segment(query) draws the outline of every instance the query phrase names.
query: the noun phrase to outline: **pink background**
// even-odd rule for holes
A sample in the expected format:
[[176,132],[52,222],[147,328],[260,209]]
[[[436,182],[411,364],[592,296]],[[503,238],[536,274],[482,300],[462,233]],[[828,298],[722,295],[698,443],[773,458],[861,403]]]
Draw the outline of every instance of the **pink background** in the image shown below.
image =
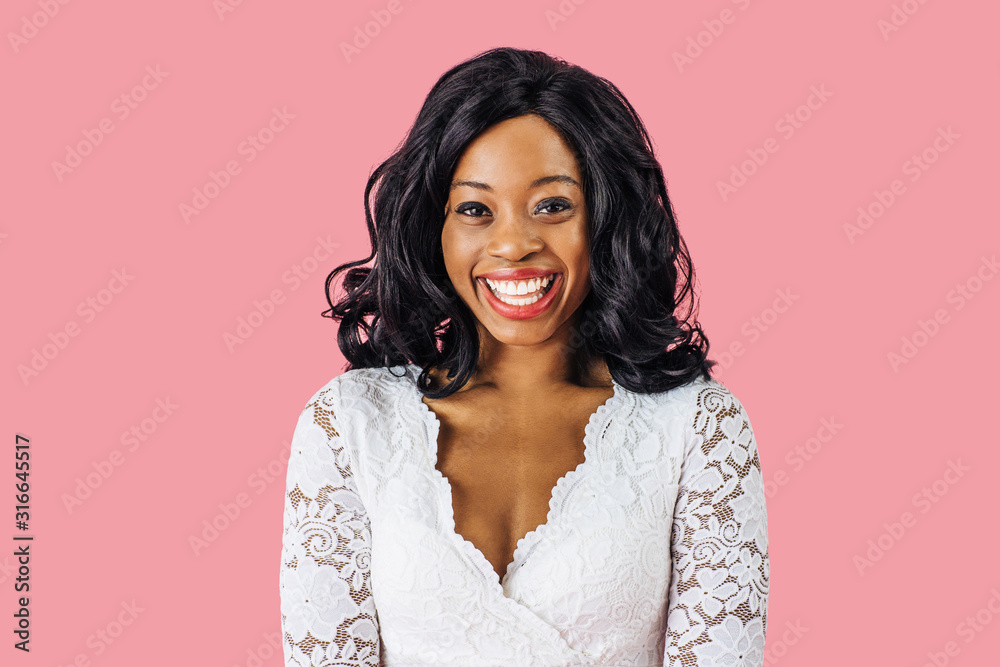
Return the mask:
[[[998,268],[988,263],[1000,249],[996,210],[998,6],[990,3],[735,1],[699,3],[582,2],[409,2],[325,3],[242,2],[221,14],[211,0],[160,3],[9,0],[2,9],[4,128],[0,254],[4,323],[2,527],[0,558],[1,662],[44,665],[280,665],[278,574],[287,445],[304,402],[343,367],[332,321],[322,318],[324,277],[338,264],[369,253],[361,199],[367,178],[401,141],[434,81],[452,65],[490,47],[507,45],[545,50],[612,80],[632,102],[649,128],[700,280],[701,318],[716,358],[732,353],[718,377],[742,400],[754,423],[767,489],[772,575],[767,647],[770,665],[895,664],[989,665],[1000,651],[1000,579],[996,538]],[[18,432],[31,438],[31,654],[13,650],[13,441]],[[231,161],[238,172],[188,221],[180,211]],[[227,346],[226,336],[277,290],[278,299],[245,341]],[[103,124],[110,131],[69,172],[52,166]],[[373,20],[372,12],[391,20],[348,60],[340,48]],[[276,119],[274,109],[290,115],[255,155],[239,146]],[[196,549],[189,541],[213,521],[227,527]],[[890,206],[851,236],[861,206],[879,214],[879,197]],[[750,175],[724,198],[718,188],[736,168]],[[37,373],[21,378],[36,352],[50,356]],[[130,623],[107,645],[97,632],[117,633],[119,616]],[[134,426],[144,440],[121,439]],[[924,171],[911,160],[927,151]]]

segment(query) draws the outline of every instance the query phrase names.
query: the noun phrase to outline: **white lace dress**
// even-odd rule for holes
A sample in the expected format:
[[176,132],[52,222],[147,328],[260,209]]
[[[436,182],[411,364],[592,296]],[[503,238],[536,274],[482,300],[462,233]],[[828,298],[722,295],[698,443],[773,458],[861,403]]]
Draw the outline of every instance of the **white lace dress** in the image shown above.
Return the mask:
[[520,539],[502,583],[484,554],[455,531],[450,484],[436,468],[438,419],[422,400],[416,381],[420,368],[412,365],[347,371],[320,389],[307,404],[295,426],[288,468],[280,574],[281,614],[285,666],[491,667],[660,666],[762,666],[769,582],[766,506],[758,453],[750,421],[740,402],[719,381],[699,379],[661,394],[634,393],[615,383],[613,395],[591,415],[585,431],[585,462],[559,480],[553,490],[547,522]]

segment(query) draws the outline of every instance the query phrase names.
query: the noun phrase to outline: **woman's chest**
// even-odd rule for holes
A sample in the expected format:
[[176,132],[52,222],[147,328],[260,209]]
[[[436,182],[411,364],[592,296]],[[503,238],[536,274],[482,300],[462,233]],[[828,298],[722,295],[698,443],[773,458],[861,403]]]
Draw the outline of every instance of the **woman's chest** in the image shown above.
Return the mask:
[[[560,419],[555,413],[510,421],[507,413],[478,406],[477,418],[460,419],[444,410],[431,411],[415,389],[401,399],[383,401],[350,421],[342,437],[353,444],[349,458],[372,529],[371,565],[373,592],[385,625],[427,634],[446,621],[493,638],[500,622],[507,635],[558,647],[566,643],[600,653],[601,646],[645,642],[632,633],[662,626],[660,613],[670,576],[670,535],[676,486],[673,434],[646,417],[650,413],[633,394],[595,396],[592,404],[577,407],[575,418]],[[602,623],[615,618],[622,635]]]
[[[598,664],[643,664],[620,656],[642,654],[663,637],[666,591],[672,574],[670,539],[685,433],[683,423],[657,396],[641,396],[617,387],[614,396],[598,396],[572,419],[562,420],[550,413],[527,424],[503,419],[508,413],[479,407],[477,418],[451,420],[445,410],[433,411],[409,381],[373,400],[357,400],[341,420],[342,457],[354,474],[364,518],[350,525],[356,529],[369,520],[371,533],[370,573],[384,641],[404,647],[448,628],[448,636],[464,638],[459,650],[485,641],[518,655],[546,646],[559,656],[555,664],[582,662],[583,655],[598,656]],[[463,537],[462,529],[474,538],[470,525],[454,521],[464,510],[486,522],[495,514],[516,514],[518,496],[536,515],[484,533],[478,544]],[[470,486],[472,497],[466,504],[453,502],[452,487]],[[331,497],[331,502],[353,504],[351,497]],[[537,661],[512,659],[505,664],[542,664]],[[528,530],[511,551],[511,539]],[[489,494],[483,479],[496,479]],[[506,534],[506,541],[489,542],[498,534]],[[543,497],[530,504],[531,491]]]
[[436,467],[450,487],[455,531],[476,546],[489,561],[500,579],[505,574],[519,540],[548,521],[553,492],[560,480],[586,462],[586,429],[591,417],[610,396],[610,390],[584,393],[574,399],[532,410],[501,405],[469,404],[451,409],[441,406],[436,414],[441,426],[438,434]]
[[655,396],[639,396],[619,387],[599,388],[584,394],[533,397],[539,408],[529,402],[425,400],[410,382],[401,382],[397,392],[386,391],[376,400],[357,400],[341,421],[344,464],[351,467],[373,529],[397,547],[409,546],[433,549],[452,545],[471,557],[471,563],[496,582],[516,559],[517,569],[532,555],[557,542],[560,553],[578,545],[587,553],[604,553],[601,542],[620,544],[627,551],[669,534],[670,517],[677,488],[684,434]]

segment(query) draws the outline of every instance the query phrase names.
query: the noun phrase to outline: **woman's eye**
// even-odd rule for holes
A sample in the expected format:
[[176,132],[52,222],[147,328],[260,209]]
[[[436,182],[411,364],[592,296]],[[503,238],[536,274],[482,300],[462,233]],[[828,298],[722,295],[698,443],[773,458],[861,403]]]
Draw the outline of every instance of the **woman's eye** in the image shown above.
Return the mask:
[[[572,208],[572,205],[565,199],[558,198],[542,201],[536,209],[536,213],[551,214],[562,213]],[[473,217],[487,217],[491,215],[490,210],[481,204],[468,202],[460,205],[456,208],[456,213]]]
[[[565,199],[554,199],[550,200],[547,200],[541,203],[537,209],[539,212],[556,213],[561,213],[571,208],[571,204]],[[545,212],[544,209],[551,209]]]
[[[486,209],[482,204],[468,203],[456,207],[456,212],[460,214],[469,215],[472,217],[482,217],[488,214]],[[478,214],[473,211],[482,211],[483,213]]]

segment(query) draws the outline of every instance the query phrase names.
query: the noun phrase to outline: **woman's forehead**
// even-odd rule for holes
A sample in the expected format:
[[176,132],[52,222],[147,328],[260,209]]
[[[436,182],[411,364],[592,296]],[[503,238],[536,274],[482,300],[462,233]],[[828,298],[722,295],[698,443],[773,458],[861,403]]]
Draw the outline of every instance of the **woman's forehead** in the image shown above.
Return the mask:
[[452,184],[488,191],[502,187],[529,189],[554,182],[571,186],[580,184],[580,173],[574,153],[555,129],[541,118],[531,115],[506,120],[488,129],[471,142],[460,158],[453,175]]

